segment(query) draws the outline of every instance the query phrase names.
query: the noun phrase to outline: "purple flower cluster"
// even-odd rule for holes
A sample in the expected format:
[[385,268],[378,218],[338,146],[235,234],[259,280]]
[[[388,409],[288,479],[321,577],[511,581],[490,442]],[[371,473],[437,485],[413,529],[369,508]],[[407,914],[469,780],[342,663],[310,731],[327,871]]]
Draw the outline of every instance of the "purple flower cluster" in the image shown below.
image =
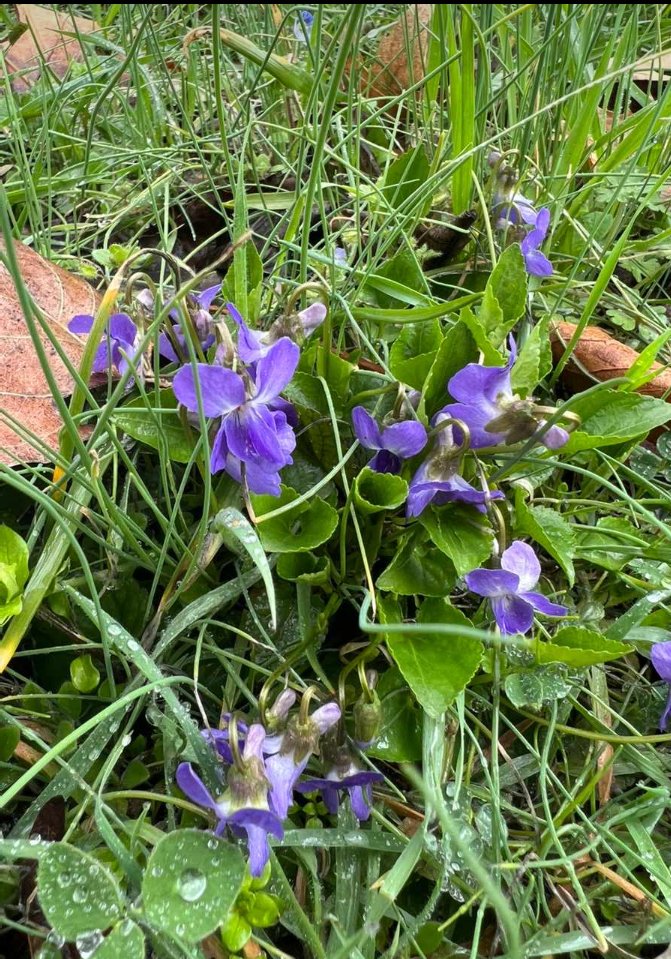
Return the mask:
[[[221,291],[221,285],[217,284],[207,288],[200,293],[189,295],[189,303],[193,305],[195,309],[191,317],[195,332],[204,352],[216,342],[210,312],[211,305],[215,298]],[[172,326],[171,336],[164,332],[159,336],[158,349],[161,356],[170,361],[178,363],[187,362],[189,354],[185,335],[179,321],[179,313],[175,310],[171,310],[169,315],[171,319],[175,321]],[[179,351],[179,355],[175,348],[175,343]]]
[[191,801],[213,812],[216,818],[215,834],[221,835],[228,827],[237,838],[246,835],[249,853],[249,866],[252,877],[261,875],[269,857],[269,836],[283,838],[283,824],[292,803],[293,791],[310,792],[321,789],[329,812],[337,811],[340,792],[350,794],[353,812],[362,821],[370,815],[371,784],[382,779],[381,774],[359,771],[347,751],[347,766],[328,766],[324,779],[312,779],[305,783],[298,783],[311,757],[319,748],[321,739],[334,731],[341,718],[340,707],[331,701],[309,714],[302,707],[297,715],[289,715],[297,696],[287,689],[267,713],[267,728],[258,723],[248,726],[240,722],[235,723],[234,745],[230,729],[203,731],[203,735],[214,748],[226,772],[225,787],[220,795],[214,797],[188,761],[179,765],[176,774],[178,786]]
[[[521,399],[512,392],[511,371],[516,358],[516,346],[511,336],[509,361],[502,367],[492,367],[471,363],[454,375],[447,385],[448,392],[458,402],[445,405],[431,421],[436,434],[431,450],[410,481],[407,514],[415,518],[432,502],[439,505],[454,501],[470,504],[483,513],[489,501],[504,497],[500,491],[477,490],[461,476],[459,470],[465,445],[475,449],[519,442],[534,437],[549,449],[557,449],[568,441],[568,432],[559,426],[547,426],[547,421],[538,410],[533,399]],[[361,445],[376,452],[368,466],[379,472],[399,473],[403,461],[421,453],[428,441],[427,433],[421,422],[410,420],[393,423],[381,429],[368,411],[356,406],[351,413],[355,435]],[[459,434],[459,444],[455,443],[455,433]]]

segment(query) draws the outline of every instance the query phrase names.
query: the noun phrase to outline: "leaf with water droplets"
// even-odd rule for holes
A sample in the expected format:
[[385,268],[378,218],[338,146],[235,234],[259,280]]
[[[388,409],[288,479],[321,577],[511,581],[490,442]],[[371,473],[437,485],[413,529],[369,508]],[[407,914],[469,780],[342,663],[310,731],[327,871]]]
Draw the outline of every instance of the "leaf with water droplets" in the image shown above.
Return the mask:
[[243,514],[235,508],[228,507],[218,512],[214,518],[212,525],[222,538],[225,545],[230,549],[234,550],[240,546],[246,550],[262,577],[266,589],[272,620],[271,624],[273,632],[276,628],[277,622],[276,602],[273,579],[267,557],[259,539],[258,534]]
[[145,953],[145,943],[144,936],[140,928],[130,920],[126,919],[118,924],[96,949],[91,959],[144,959]]
[[123,897],[117,881],[109,871],[92,856],[64,843],[53,843],[40,859],[37,878],[38,899],[48,921],[55,931],[69,941],[109,927],[121,916]]
[[196,943],[217,929],[226,918],[242,886],[246,870],[242,856],[239,850],[211,834],[188,829],[169,834],[159,841],[148,861],[142,886],[142,893],[146,919],[152,926],[185,943]]

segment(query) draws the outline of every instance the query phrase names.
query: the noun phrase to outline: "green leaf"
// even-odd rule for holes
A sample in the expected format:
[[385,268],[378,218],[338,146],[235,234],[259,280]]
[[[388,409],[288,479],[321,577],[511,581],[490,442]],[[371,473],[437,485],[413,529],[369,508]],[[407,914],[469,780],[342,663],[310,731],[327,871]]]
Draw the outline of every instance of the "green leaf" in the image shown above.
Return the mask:
[[391,347],[389,365],[391,373],[401,382],[417,390],[422,390],[427,376],[443,338],[440,324],[437,319],[426,323],[404,325],[400,334]]
[[472,335],[465,324],[458,322],[447,331],[429,371],[419,409],[419,414],[429,419],[450,400],[447,390],[447,383],[452,376],[477,357],[477,348]]
[[[316,350],[316,361],[318,375],[325,379],[330,391],[334,408],[338,413],[342,411],[349,395],[349,379],[355,369],[354,365],[331,351],[325,352],[322,344],[318,343]],[[324,398],[322,402],[326,403],[323,386],[319,384]],[[328,405],[324,407],[328,411]]]
[[528,536],[545,549],[557,562],[565,572],[570,585],[574,585],[575,575],[573,560],[575,555],[576,541],[575,529],[558,511],[545,507],[527,506],[522,497],[522,492],[520,489],[516,498],[516,512],[515,533],[519,536]]
[[[438,718],[473,677],[481,662],[483,647],[481,642],[469,636],[443,636],[433,633],[423,633],[418,630],[406,634],[388,634],[386,638],[387,647],[420,704],[431,717]],[[449,605],[446,600],[428,599],[422,605],[417,619],[420,624],[437,623],[468,627],[472,624],[460,611]]]
[[147,863],[142,885],[142,895],[146,919],[155,928],[184,943],[196,943],[213,932],[226,920],[244,881],[246,868],[240,851],[212,834],[190,829],[184,829],[166,835],[158,842]]
[[534,326],[521,349],[511,372],[512,391],[526,395],[531,394],[536,386],[548,374],[552,367],[552,359],[549,326],[550,316],[546,315]]
[[420,521],[427,531],[435,546],[451,560],[458,575],[462,576],[485,563],[491,557],[493,542],[493,532],[481,515],[469,506],[449,506],[425,508],[420,517]]
[[564,627],[554,635],[551,642],[535,643],[535,654],[539,663],[563,662],[570,667],[580,668],[593,665],[619,658],[633,651],[634,647],[615,640],[609,640],[599,633],[582,627]]
[[265,586],[271,613],[272,629],[276,628],[277,617],[274,585],[272,575],[266,555],[257,532],[245,516],[238,509],[227,507],[218,512],[212,521],[212,525],[222,538],[225,545],[234,552],[242,548],[247,552],[254,564],[261,574]]
[[596,526],[576,526],[577,543],[576,552],[580,559],[611,571],[618,571],[634,557],[647,549],[649,545],[641,532],[628,521],[620,517],[603,517],[597,521]]
[[389,473],[380,473],[365,467],[356,478],[354,486],[354,499],[357,506],[363,513],[371,514],[385,510],[397,509],[406,501],[408,492],[408,483],[400,476]]
[[100,674],[93,661],[89,653],[78,657],[70,662],[70,674],[72,683],[76,690],[82,693],[89,693],[96,689],[100,682]]
[[[225,301],[236,304],[238,300],[236,285],[245,287],[247,294],[247,315],[243,318],[252,328],[258,319],[263,279],[263,263],[256,247],[253,242],[247,242],[244,246],[244,268],[241,260],[235,261],[227,272],[222,285],[222,294]],[[240,277],[235,274],[238,269],[244,274]]]
[[21,536],[5,525],[0,525],[0,625],[22,610],[22,592],[29,575],[29,555],[27,545]]
[[486,319],[482,314],[482,306],[479,312],[479,316],[493,344],[498,345],[502,343],[506,335],[524,313],[526,302],[528,279],[521,250],[518,244],[513,244],[503,251],[488,281],[485,293],[490,289],[501,311],[501,318],[497,322],[495,310]]
[[149,393],[144,397],[137,397],[118,409],[112,416],[113,423],[123,432],[140,442],[158,451],[165,450],[170,459],[176,462],[185,463],[190,460],[198,437],[193,431],[182,423],[177,408],[177,401],[171,388]]
[[423,146],[418,146],[400,155],[389,166],[379,185],[379,192],[389,206],[395,209],[399,209],[411,195],[417,191],[427,181],[429,174],[429,164]]
[[139,926],[127,918],[117,925],[95,950],[95,959],[144,959],[145,953],[145,938]]
[[257,528],[264,548],[271,552],[287,553],[309,551],[329,540],[338,525],[338,515],[336,510],[324,500],[315,498],[308,502],[301,502],[294,508],[264,522],[263,515],[299,499],[298,494],[293,488],[283,486],[280,497],[264,495],[253,495],[251,499],[256,516],[259,521]]
[[37,877],[37,892],[40,905],[49,923],[57,934],[71,941],[83,934],[106,929],[121,917],[123,902],[122,894],[116,879],[96,858],[65,843],[58,842],[50,846],[39,861]]
[[20,730],[18,726],[5,726],[0,728],[0,762],[8,762],[14,754],[16,748],[20,741]]
[[567,677],[566,667],[562,664],[550,664],[519,671],[506,676],[504,686],[507,697],[513,705],[519,708],[529,708],[537,711],[541,709],[544,703],[563,698],[570,692],[573,684]]
[[427,281],[415,254],[407,245],[388,260],[373,274],[366,274],[364,289],[373,305],[385,309],[398,308],[399,303],[412,306],[429,305]]
[[396,553],[388,566],[378,577],[376,585],[378,589],[395,593],[399,595],[419,595],[427,597],[444,597],[454,585],[457,577],[453,564],[442,552],[428,544],[421,545],[416,536],[410,536]]
[[571,409],[581,417],[582,421],[581,429],[571,434],[569,441],[562,449],[562,453],[568,454],[584,450],[618,444],[630,439],[647,434],[650,430],[663,425],[671,419],[671,405],[663,400],[641,394],[620,392],[610,389],[604,389],[586,395],[573,403]]
[[414,762],[420,760],[422,755],[422,715],[408,686],[397,668],[389,668],[383,673],[377,688],[381,706],[381,722],[375,742],[366,751],[369,756],[391,762]]
[[285,553],[280,556],[277,563],[277,572],[280,577],[288,581],[306,583],[313,586],[324,585],[330,580],[330,568],[328,556],[317,556],[309,551],[301,553]]
[[[505,361],[498,349],[493,346],[481,321],[480,316],[476,316],[470,307],[463,307],[460,313],[460,320],[470,331],[478,349],[482,352],[485,364],[492,366],[504,366]],[[499,320],[502,321],[502,314],[494,298],[492,304],[493,294],[487,289],[484,294],[483,303],[483,309],[490,313],[498,311]]]

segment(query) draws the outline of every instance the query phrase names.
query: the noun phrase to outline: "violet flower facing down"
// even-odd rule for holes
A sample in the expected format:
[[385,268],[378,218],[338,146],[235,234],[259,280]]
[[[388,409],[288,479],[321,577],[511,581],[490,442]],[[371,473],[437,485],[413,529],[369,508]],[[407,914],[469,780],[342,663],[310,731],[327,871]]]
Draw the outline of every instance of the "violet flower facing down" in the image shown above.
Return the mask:
[[553,267],[550,261],[539,249],[540,245],[544,242],[550,225],[550,211],[546,208],[542,208],[535,216],[532,229],[526,234],[521,243],[521,249],[524,259],[526,269],[529,274],[538,277],[544,277],[552,275]]
[[254,724],[248,729],[242,753],[229,768],[227,778],[227,788],[221,796],[214,798],[190,763],[181,763],[176,770],[177,783],[184,794],[193,802],[214,812],[217,819],[215,834],[220,836],[228,826],[236,837],[246,833],[249,853],[249,868],[252,876],[257,877],[261,875],[269,857],[269,834],[282,840],[284,833],[281,821],[269,808],[268,801],[269,780],[266,774],[263,757],[265,730],[260,724]]
[[452,377],[447,386],[448,392],[458,402],[444,407],[441,413],[463,422],[469,428],[470,448],[477,449],[504,443],[511,444],[526,440],[538,434],[538,441],[551,450],[558,449],[568,441],[568,432],[556,424],[545,430],[546,419],[537,409],[533,398],[521,399],[512,392],[511,373],[516,357],[516,346],[511,336],[509,360],[504,367],[493,367],[470,363]]
[[[139,361],[137,346],[139,338],[137,326],[127,314],[121,313],[111,315],[104,329],[102,341],[96,352],[92,368],[92,372],[103,373],[115,367],[122,376],[130,367],[137,368]],[[83,335],[91,333],[95,318],[91,315],[77,315],[71,319],[68,325],[69,331],[75,334]]]
[[295,435],[284,411],[271,408],[280,400],[279,395],[292,378],[299,359],[299,347],[287,338],[281,338],[255,365],[254,370],[244,370],[243,375],[221,366],[202,364],[182,367],[173,377],[173,390],[179,402],[193,413],[199,410],[199,389],[204,416],[219,419],[220,424],[212,445],[210,467],[212,474],[225,469],[237,482],[242,480],[243,471],[251,492],[279,495],[280,487],[279,470],[293,461],[291,455],[296,443]]
[[[292,793],[313,752],[318,748],[319,739],[340,720],[341,712],[339,706],[333,701],[318,708],[310,716],[305,717],[300,714],[291,718],[283,732],[279,734],[272,748],[276,751],[266,759],[267,774],[271,784],[270,801],[271,808],[282,821],[286,818],[291,803]],[[269,748],[266,743],[266,754]]]
[[472,592],[489,599],[496,623],[502,634],[527,633],[533,624],[534,610],[549,616],[565,616],[568,611],[566,607],[550,602],[543,594],[534,591],[540,576],[540,564],[532,548],[521,541],[515,541],[501,555],[501,569],[476,569],[465,576],[466,585]]
[[[189,301],[195,305],[196,309],[191,316],[195,332],[204,352],[214,344],[215,339],[209,310],[214,299],[221,291],[221,284],[216,284],[205,289],[201,293],[189,295]],[[175,322],[172,326],[172,339],[165,332],[159,336],[158,347],[160,355],[173,362],[183,362],[188,359],[189,354],[185,334],[179,322]],[[178,321],[179,317],[177,310],[171,310],[169,315],[173,319]],[[182,355],[178,356],[172,341],[176,342]]]
[[[459,474],[462,449],[454,444],[452,424],[442,427],[437,433],[434,448],[416,472],[409,484],[407,507],[407,517],[417,517],[432,501],[436,505],[443,505],[449,502],[460,502],[473,505],[480,512],[486,512],[486,505],[490,500],[503,498],[501,491],[478,491]],[[434,419],[433,424],[435,427],[450,418],[440,412]]]
[[412,458],[423,449],[427,441],[427,434],[423,424],[410,420],[393,424],[381,430],[372,416],[364,407],[358,406],[353,409],[352,418],[355,435],[358,441],[367,449],[376,451],[375,455],[368,465],[370,469],[383,473],[400,473],[402,460]]
[[313,778],[298,784],[295,789],[301,793],[320,791],[328,811],[333,815],[337,814],[340,802],[341,792],[349,795],[352,811],[359,821],[366,821],[370,815],[372,804],[372,783],[383,781],[384,776],[375,772],[361,770],[353,761],[343,767],[336,764],[327,771],[325,778]]
[[293,31],[295,38],[300,42],[305,43],[310,40],[314,20],[314,16],[309,10],[300,10],[294,22]]
[[656,643],[651,646],[651,660],[655,668],[661,679],[669,685],[669,694],[665,708],[660,719],[660,727],[662,731],[666,731],[671,711],[671,641],[668,642]]

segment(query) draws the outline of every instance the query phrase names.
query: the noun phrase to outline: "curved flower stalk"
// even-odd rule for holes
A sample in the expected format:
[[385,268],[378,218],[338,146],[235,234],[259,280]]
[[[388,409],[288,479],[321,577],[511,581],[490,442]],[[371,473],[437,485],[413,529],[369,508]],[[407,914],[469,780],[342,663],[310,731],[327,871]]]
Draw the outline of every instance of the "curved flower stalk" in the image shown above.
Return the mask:
[[486,512],[486,504],[492,500],[502,499],[504,494],[499,491],[478,491],[458,473],[465,445],[457,446],[454,441],[452,418],[445,413],[438,413],[434,419],[433,425],[439,427],[433,449],[430,454],[418,469],[410,482],[407,505],[407,516],[416,518],[432,501],[436,505],[443,505],[449,502],[460,502],[472,505],[480,512]]
[[501,555],[501,569],[476,569],[464,576],[466,584],[471,591],[489,600],[495,620],[502,634],[509,635],[528,632],[533,623],[534,611],[551,616],[565,616],[568,611],[566,607],[551,602],[541,593],[534,591],[540,577],[540,564],[532,548],[521,541],[515,541]]
[[470,363],[452,377],[447,385],[448,393],[459,402],[446,405],[440,413],[461,421],[468,427],[471,448],[475,449],[502,444],[513,444],[537,436],[540,443],[553,450],[560,448],[568,441],[569,435],[565,429],[556,425],[546,428],[547,420],[532,398],[522,400],[512,392],[511,373],[517,354],[515,342],[511,336],[509,360],[504,367],[493,367]]
[[416,455],[425,447],[427,440],[426,428],[417,421],[409,420],[396,423],[381,429],[370,413],[363,406],[357,406],[352,411],[352,421],[356,438],[365,448],[375,451],[375,455],[368,465],[370,469],[383,473],[400,473],[403,459],[408,459]]

